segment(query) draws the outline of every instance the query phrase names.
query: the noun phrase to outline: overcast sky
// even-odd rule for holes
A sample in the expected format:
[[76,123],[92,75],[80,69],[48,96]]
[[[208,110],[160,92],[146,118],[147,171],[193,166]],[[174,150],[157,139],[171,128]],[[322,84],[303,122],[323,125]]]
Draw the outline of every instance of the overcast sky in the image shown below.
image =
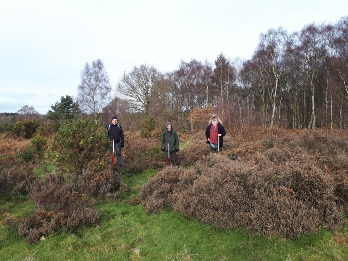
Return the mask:
[[289,34],[300,30],[308,24],[335,24],[343,17],[348,16],[348,0],[342,0],[220,0],[80,0],[0,0],[0,112],[16,112],[25,105],[32,106],[41,114],[46,114],[56,102],[59,102],[62,96],[69,95],[76,98],[78,86],[81,81],[81,72],[86,64],[99,59],[103,61],[113,89],[124,73],[129,73],[134,67],[144,64],[154,67],[163,73],[177,69],[182,60],[188,62],[193,59],[203,62],[206,60],[212,64],[221,52],[231,60],[238,57],[243,60],[250,59],[258,44],[258,39],[261,33],[266,33],[269,29],[283,27]]

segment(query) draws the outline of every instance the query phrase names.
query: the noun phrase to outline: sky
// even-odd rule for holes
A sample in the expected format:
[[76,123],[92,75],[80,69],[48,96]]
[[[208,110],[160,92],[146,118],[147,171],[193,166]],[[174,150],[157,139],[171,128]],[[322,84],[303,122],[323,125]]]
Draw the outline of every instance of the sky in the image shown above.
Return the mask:
[[348,0],[342,0],[211,0],[34,0],[0,0],[0,112],[16,112],[24,106],[32,107],[41,114],[47,114],[53,105],[67,95],[77,98],[78,86],[81,82],[81,73],[85,66],[100,58],[103,62],[115,95],[116,86],[124,73],[130,73],[134,67],[142,65],[152,66],[162,73],[177,70],[182,60],[188,62],[194,59],[203,62],[207,61],[212,64],[221,53],[231,61],[237,58],[247,60],[251,58],[259,42],[259,36],[271,29],[284,28],[289,34],[299,31],[309,24],[335,24],[343,17],[348,16]]

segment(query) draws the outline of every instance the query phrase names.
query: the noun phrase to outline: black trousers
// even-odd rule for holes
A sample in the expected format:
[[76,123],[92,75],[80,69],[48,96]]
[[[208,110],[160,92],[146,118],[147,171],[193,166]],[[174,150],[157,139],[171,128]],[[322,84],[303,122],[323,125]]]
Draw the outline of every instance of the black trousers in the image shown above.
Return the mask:
[[[122,166],[122,161],[121,148],[121,144],[120,142],[118,143],[114,143],[114,152],[116,156],[117,161],[117,165],[120,166]],[[111,153],[113,152],[112,143],[111,141]]]

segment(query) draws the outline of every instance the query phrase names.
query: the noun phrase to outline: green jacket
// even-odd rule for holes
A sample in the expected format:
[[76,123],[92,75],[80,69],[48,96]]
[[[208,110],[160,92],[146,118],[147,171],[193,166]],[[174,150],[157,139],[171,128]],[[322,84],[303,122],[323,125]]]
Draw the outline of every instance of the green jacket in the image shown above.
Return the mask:
[[172,129],[169,133],[168,130],[165,130],[162,135],[161,144],[161,149],[167,151],[168,151],[168,142],[169,144],[170,152],[172,152],[176,150],[179,150],[179,141],[178,136],[175,130]]

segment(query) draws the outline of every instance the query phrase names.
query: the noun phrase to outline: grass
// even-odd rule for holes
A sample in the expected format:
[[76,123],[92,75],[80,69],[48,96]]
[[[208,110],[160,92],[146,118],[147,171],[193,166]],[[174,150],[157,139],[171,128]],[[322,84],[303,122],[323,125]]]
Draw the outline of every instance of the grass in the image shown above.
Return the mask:
[[[134,175],[123,171],[122,176],[123,181],[130,188],[119,194],[116,200],[99,200],[95,206],[101,211],[101,223],[95,227],[87,227],[75,234],[61,233],[49,236],[45,240],[33,245],[28,244],[7,226],[0,225],[0,260],[31,260],[35,261],[48,260],[183,260],[211,260],[246,260],[250,261],[295,260],[313,261],[326,260],[348,260],[348,217],[343,228],[333,232],[323,230],[314,235],[308,235],[296,240],[286,240],[279,238],[268,238],[255,235],[242,230],[230,229],[220,230],[192,218],[187,218],[176,212],[168,211],[147,215],[140,204],[131,204],[133,198],[138,196],[142,185],[150,178],[156,174],[154,171],[147,171]],[[33,205],[27,202],[25,198],[9,197],[0,199],[0,208],[1,220],[8,214],[20,217],[31,211]]]

